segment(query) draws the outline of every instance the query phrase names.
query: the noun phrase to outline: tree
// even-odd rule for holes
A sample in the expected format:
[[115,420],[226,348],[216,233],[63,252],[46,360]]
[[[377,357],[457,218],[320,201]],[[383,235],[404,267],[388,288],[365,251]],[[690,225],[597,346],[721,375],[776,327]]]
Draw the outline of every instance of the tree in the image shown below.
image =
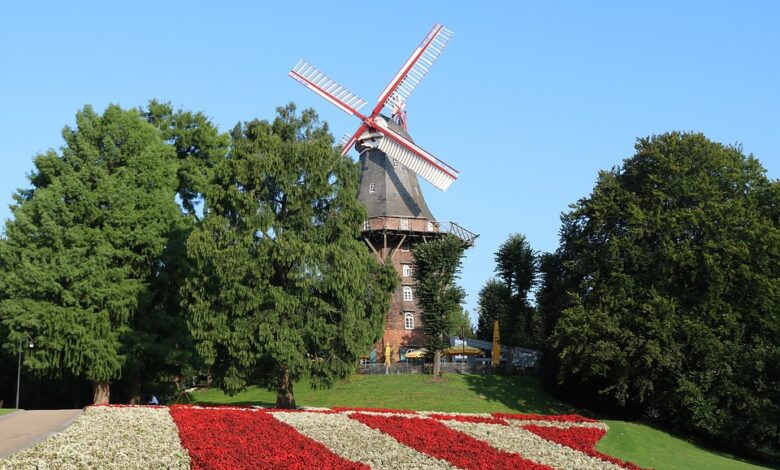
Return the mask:
[[700,134],[672,133],[637,140],[635,155],[610,172],[601,172],[591,195],[578,201],[564,217],[560,246],[545,268],[547,294],[565,291],[568,298],[556,305],[549,295],[539,298],[543,309],[553,312],[554,321],[548,325],[548,354],[553,354],[559,386],[573,391],[593,404],[609,404],[626,413],[645,414],[692,433],[765,455],[778,456],[780,409],[780,235],[778,182],[769,180],[759,162],[736,147],[713,143]]
[[230,136],[221,132],[202,112],[195,113],[181,109],[174,111],[170,104],[151,100],[146,109],[139,110],[142,116],[159,130],[161,139],[175,150],[177,184],[176,193],[181,204],[183,214],[179,215],[156,267],[156,275],[151,279],[149,293],[144,299],[132,321],[132,328],[123,338],[123,353],[126,357],[122,379],[129,387],[127,399],[131,403],[141,403],[144,388],[153,389],[172,385],[171,377],[196,374],[203,364],[195,351],[193,339],[186,322],[186,316],[180,307],[181,302],[180,291],[190,269],[186,254],[186,241],[197,222],[197,207],[202,201],[203,193],[214,167],[226,154]]
[[452,312],[461,307],[465,294],[464,290],[455,284],[459,272],[464,251],[464,245],[456,236],[448,235],[426,243],[417,244],[413,251],[415,262],[414,275],[418,304],[423,311],[423,328],[429,353],[433,353],[433,376],[437,379],[440,375],[441,351],[450,345],[445,336],[450,330]]
[[449,321],[450,327],[448,333],[451,336],[459,336],[464,335],[469,337],[474,335],[473,327],[471,321],[468,311],[464,309],[459,305],[459,307],[450,312],[450,317]]
[[187,253],[194,270],[183,287],[184,304],[190,315],[190,325],[199,353],[216,374],[220,386],[227,394],[235,394],[253,383],[277,392],[277,407],[295,407],[293,382],[309,377],[315,386],[328,386],[352,372],[358,360],[380,336],[390,295],[397,281],[391,265],[379,266],[358,238],[366,212],[356,199],[359,171],[357,165],[334,150],[327,125],[320,123],[313,109],[297,114],[293,104],[278,109],[274,123],[257,120],[235,126],[229,154],[215,168],[213,180],[206,189],[204,217],[187,242]]
[[479,293],[478,300],[478,313],[477,338],[487,341],[492,341],[493,335],[494,322],[498,320],[502,328],[503,328],[507,320],[511,303],[511,293],[508,287],[503,283],[494,278],[488,280]]
[[76,129],[65,128],[62,155],[50,151],[35,158],[35,170],[30,177],[31,189],[17,191],[12,209],[14,219],[6,223],[7,241],[0,245],[0,290],[6,294],[0,302],[0,319],[12,345],[30,335],[36,346],[25,365],[38,373],[55,376],[69,375],[86,378],[94,384],[94,403],[108,403],[111,381],[119,377],[126,358],[122,352],[124,337],[130,330],[139,306],[146,302],[157,265],[179,213],[174,197],[176,186],[176,167],[171,148],[163,143],[157,130],[143,119],[137,111],[126,111],[112,104],[100,117],[88,105],[76,115]]
[[489,340],[492,336],[493,321],[498,319],[501,326],[502,336],[507,344],[514,345],[537,346],[539,341],[539,322],[535,309],[528,300],[530,292],[535,285],[538,269],[537,255],[531,248],[525,236],[521,234],[512,234],[500,246],[495,255],[497,277],[488,281],[480,292],[479,304],[480,308],[479,333],[483,339]]
[[151,99],[146,109],[139,110],[149,122],[159,129],[163,140],[174,148],[178,162],[177,175],[178,181],[177,192],[185,212],[190,215],[196,215],[196,207],[202,199],[203,193],[214,167],[226,154],[229,142],[229,135],[221,132],[202,112],[195,113],[181,109],[174,111],[170,103],[162,103]]

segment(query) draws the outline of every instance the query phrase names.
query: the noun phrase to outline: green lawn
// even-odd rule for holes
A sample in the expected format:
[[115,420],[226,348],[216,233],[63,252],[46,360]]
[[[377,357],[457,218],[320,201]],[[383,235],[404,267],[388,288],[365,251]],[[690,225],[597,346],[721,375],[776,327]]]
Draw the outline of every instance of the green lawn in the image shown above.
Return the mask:
[[[593,415],[560,402],[544,392],[537,378],[528,377],[478,376],[450,374],[441,382],[434,382],[426,375],[354,376],[328,390],[312,390],[307,383],[296,384],[295,395],[297,404],[303,406],[343,406],[459,412],[514,412],[548,414],[577,413],[589,416]],[[709,450],[648,426],[630,422],[605,420],[611,429],[597,447],[600,451],[648,468],[689,470],[748,469],[767,468],[745,462],[727,454]],[[247,404],[271,406],[275,403],[275,394],[258,388],[252,388],[231,398],[214,389],[197,391],[193,394],[193,402],[207,404]]]
[[[330,390],[312,390],[307,383],[295,384],[296,403],[300,406],[326,406],[370,407],[457,412],[514,412],[518,410],[535,413],[573,413],[575,409],[559,402],[545,393],[536,379],[528,377],[516,377],[461,375],[448,375],[443,382],[433,382],[429,376],[417,374],[367,376],[355,375],[348,381],[340,382]],[[248,404],[272,406],[276,399],[275,393],[256,388],[251,389],[232,397],[225,396],[221,391],[213,389],[196,392],[193,397],[195,402],[219,404]]]
[[0,415],[8,414],[13,412],[17,411],[16,409],[4,408],[0,408]]

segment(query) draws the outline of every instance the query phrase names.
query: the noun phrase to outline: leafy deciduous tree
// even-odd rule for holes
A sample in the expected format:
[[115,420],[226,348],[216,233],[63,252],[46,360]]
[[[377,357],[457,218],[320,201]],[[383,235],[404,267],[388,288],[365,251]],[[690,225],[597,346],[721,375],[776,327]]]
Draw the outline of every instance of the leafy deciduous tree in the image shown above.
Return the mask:
[[478,301],[478,313],[477,338],[487,341],[492,341],[493,335],[494,322],[497,320],[502,328],[506,325],[511,303],[511,293],[508,287],[494,278],[488,280],[479,292]]
[[495,254],[497,279],[490,279],[480,292],[480,312],[479,331],[484,339],[492,338],[493,320],[499,320],[504,341],[511,345],[537,346],[539,342],[540,328],[535,308],[528,301],[529,293],[535,284],[538,270],[537,255],[531,248],[525,236],[521,234],[511,234]]
[[[700,134],[671,133],[638,140],[635,155],[624,161],[623,166],[600,174],[592,195],[579,201],[564,218],[560,247],[545,265],[545,296],[539,298],[543,309],[553,315],[548,328],[548,356],[552,353],[560,384],[595,403],[611,402],[628,411],[645,412],[685,430],[766,455],[778,455],[780,406],[780,235],[778,182],[769,180],[759,162],[736,147],[713,143]],[[565,300],[554,300],[562,290],[568,293]]]
[[450,323],[452,312],[461,307],[465,294],[464,290],[455,284],[460,269],[464,248],[462,241],[450,234],[438,239],[424,243],[417,244],[414,249],[415,267],[413,272],[417,296],[417,301],[423,312],[423,328],[426,339],[426,348],[433,353],[433,377],[440,378],[441,351],[450,345],[445,338],[451,327]]

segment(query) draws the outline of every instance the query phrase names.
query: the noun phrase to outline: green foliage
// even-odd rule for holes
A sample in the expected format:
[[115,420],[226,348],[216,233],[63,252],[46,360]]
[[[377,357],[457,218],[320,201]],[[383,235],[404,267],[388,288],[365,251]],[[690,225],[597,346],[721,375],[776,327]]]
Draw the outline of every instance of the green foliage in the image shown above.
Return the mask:
[[532,347],[538,346],[541,333],[541,326],[536,310],[528,301],[529,292],[535,286],[538,269],[537,255],[531,248],[525,236],[521,234],[511,234],[495,254],[497,279],[489,279],[479,294],[479,307],[478,336],[485,340],[492,340],[493,322],[498,319],[500,325],[502,342],[514,345],[520,345]]
[[174,111],[170,103],[161,103],[152,99],[146,109],[141,111],[142,115],[152,124],[160,130],[163,140],[174,148],[178,161],[177,176],[178,180],[177,193],[186,212],[191,215],[196,214],[195,204],[201,199],[214,167],[226,155],[229,142],[229,135],[220,133],[217,128],[203,113],[180,110]]
[[494,278],[488,280],[479,293],[478,300],[478,309],[477,338],[487,341],[492,341],[493,337],[493,329],[494,321],[498,320],[501,330],[507,324],[512,298],[510,289],[503,283]]
[[293,104],[277,109],[277,117],[272,123],[255,120],[234,127],[229,155],[215,166],[213,179],[206,190],[204,217],[187,242],[187,251],[193,270],[184,287],[184,305],[191,316],[190,325],[199,353],[212,368],[223,390],[233,395],[253,383],[292,396],[292,381],[307,377],[317,386],[328,386],[353,371],[359,357],[365,354],[379,337],[391,293],[397,281],[391,266],[380,267],[357,237],[366,211],[356,200],[359,172],[357,165],[334,150],[326,125],[321,125],[312,109],[297,115]]
[[468,311],[459,306],[450,312],[449,326],[450,326],[448,334],[452,336],[460,336],[464,334],[468,337],[474,336],[473,328]]
[[123,339],[126,361],[121,385],[127,385],[127,399],[131,401],[143,400],[142,394],[173,392],[171,377],[179,375],[191,376],[204,367],[195,350],[194,342],[186,323],[186,314],[181,308],[180,290],[191,269],[186,256],[186,240],[197,222],[196,209],[214,166],[226,154],[229,138],[228,134],[221,134],[205,115],[183,110],[174,111],[170,104],[152,100],[146,109],[139,111],[146,120],[158,128],[161,138],[175,150],[177,185],[176,192],[186,215],[179,215],[172,221],[174,225],[162,254],[156,265],[156,272],[150,283],[149,294],[140,305],[132,323],[132,328]]
[[560,249],[542,262],[546,278],[539,297],[541,309],[546,315],[549,351],[560,384],[592,403],[612,403],[625,411],[648,414],[691,432],[755,452],[779,456],[780,390],[780,231],[778,182],[768,180],[757,159],[743,155],[740,148],[713,143],[700,134],[672,133],[638,140],[635,155],[610,172],[602,172],[591,196],[579,200],[564,217]]
[[511,234],[504,243],[502,243],[495,254],[496,270],[499,279],[510,289],[512,296],[525,298],[535,283],[537,268],[536,256],[524,235],[520,234]]
[[0,246],[0,293],[0,320],[13,348],[17,341],[31,336],[36,346],[24,364],[40,374],[80,376],[96,382],[106,382],[118,378],[126,357],[121,353],[123,337],[129,332],[139,306],[148,302],[152,280],[179,213],[174,197],[176,186],[176,166],[172,148],[161,141],[158,131],[134,111],[126,111],[112,104],[101,117],[88,106],[76,114],[76,129],[65,128],[62,155],[50,151],[35,158],[35,171],[30,175],[31,189],[17,191],[12,209],[14,218],[6,223],[6,239]]
[[415,267],[413,272],[418,305],[423,311],[423,328],[426,339],[426,348],[430,351],[440,351],[450,346],[446,336],[451,330],[451,316],[453,311],[462,310],[461,304],[465,296],[464,290],[455,284],[459,272],[464,251],[463,243],[456,236],[446,235],[430,242],[417,244],[414,249]]

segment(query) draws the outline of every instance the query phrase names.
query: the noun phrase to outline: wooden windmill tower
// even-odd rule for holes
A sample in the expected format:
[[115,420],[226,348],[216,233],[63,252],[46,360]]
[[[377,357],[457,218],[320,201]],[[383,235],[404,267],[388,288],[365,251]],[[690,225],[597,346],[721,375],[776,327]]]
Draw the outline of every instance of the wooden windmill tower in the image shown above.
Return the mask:
[[[452,32],[437,24],[431,30],[379,96],[377,104],[368,116],[359,112],[366,102],[303,60],[299,61],[288,75],[342,110],[360,119],[361,123],[356,131],[342,139],[342,156],[354,146],[359,153],[362,172],[358,198],[366,205],[368,217],[364,224],[362,233],[364,241],[381,263],[391,259],[402,283],[393,296],[391,308],[387,315],[383,339],[377,345],[377,351],[384,351],[384,345],[391,344],[395,361],[407,350],[417,348],[423,344],[421,313],[415,300],[412,272],[414,264],[411,248],[416,244],[450,233],[456,235],[468,246],[472,246],[477,236],[454,223],[441,224],[435,220],[424,199],[417,177],[421,177],[444,192],[458,176],[457,170],[415,144],[406,128],[406,101],[425,76],[452,36]],[[380,114],[386,106],[390,109],[390,117]]]

